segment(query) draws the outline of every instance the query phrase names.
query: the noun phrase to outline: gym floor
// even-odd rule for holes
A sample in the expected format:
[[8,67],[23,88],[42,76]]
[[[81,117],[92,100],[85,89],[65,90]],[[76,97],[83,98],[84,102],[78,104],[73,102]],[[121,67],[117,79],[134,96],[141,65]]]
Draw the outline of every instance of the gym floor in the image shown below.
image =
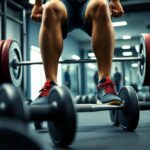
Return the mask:
[[[109,112],[107,111],[102,111],[104,112],[83,113],[78,113],[78,121],[76,137],[73,143],[68,148],[68,149],[73,150],[100,150],[98,149],[107,150],[148,150],[150,146],[150,111],[144,111],[140,112],[140,119],[138,127],[135,132],[127,132],[123,131],[121,127],[116,127],[112,126],[109,116]],[[49,136],[48,131],[46,127],[46,124],[44,124],[45,128],[39,131],[35,131],[37,135],[43,142],[46,148],[46,150],[51,150],[49,149],[56,150],[63,150],[60,148],[58,148],[54,146]]]

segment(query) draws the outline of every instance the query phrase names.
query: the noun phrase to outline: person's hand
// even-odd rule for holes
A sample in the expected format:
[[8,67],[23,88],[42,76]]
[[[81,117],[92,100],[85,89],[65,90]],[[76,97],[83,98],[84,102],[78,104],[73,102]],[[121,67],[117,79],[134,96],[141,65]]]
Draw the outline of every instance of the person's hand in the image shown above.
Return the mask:
[[35,21],[40,22],[42,20],[42,16],[43,10],[44,5],[34,5],[34,6],[31,13],[31,18]]
[[117,1],[113,0],[115,1],[112,0],[109,4],[110,12],[112,17],[121,17],[124,13],[123,7],[122,6],[120,2],[121,1],[115,0]]

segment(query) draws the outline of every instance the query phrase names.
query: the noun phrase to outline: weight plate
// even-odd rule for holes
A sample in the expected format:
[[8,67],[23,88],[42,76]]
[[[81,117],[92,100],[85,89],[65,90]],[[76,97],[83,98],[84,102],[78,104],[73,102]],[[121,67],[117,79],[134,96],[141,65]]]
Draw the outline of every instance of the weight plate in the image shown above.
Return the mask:
[[143,34],[142,36],[141,34],[140,43],[139,56],[142,56],[143,57],[143,61],[139,62],[139,74],[140,80],[143,86],[144,85],[149,85],[150,83],[150,60],[149,62],[150,58],[150,34]]
[[4,118],[0,118],[1,121],[0,126],[0,149],[3,150],[36,150],[44,150],[44,148],[40,141],[39,140],[37,141],[34,136],[29,135],[27,128],[26,129],[23,123],[17,120],[12,120]]
[[136,129],[138,125],[139,119],[139,111],[138,98],[136,93],[132,86],[125,86],[127,87],[122,87],[119,93],[120,98],[125,101],[125,107],[123,109],[119,110],[117,110],[118,112],[118,116],[120,124],[123,129],[128,131],[132,131]]
[[76,115],[72,99],[72,97],[68,88],[64,87],[62,87],[54,86],[51,90],[49,96],[49,103],[50,105],[54,105],[56,108],[58,113],[57,114],[55,117],[56,118],[55,121],[49,121],[48,124],[49,131],[53,142],[54,142],[54,144],[58,146],[65,147],[72,143],[72,142],[74,139],[76,131]]
[[88,95],[83,95],[82,98],[82,102],[80,103],[84,104],[88,104]]
[[[3,45],[5,41],[4,40],[0,40],[0,59],[1,61],[1,57],[3,46]],[[0,61],[0,71],[2,74],[2,66]],[[0,84],[3,83],[2,78],[0,78]]]
[[119,126],[120,123],[119,122],[118,115],[116,110],[110,110],[110,119],[113,125],[115,126]]
[[91,104],[96,104],[97,102],[97,97],[94,95],[89,95],[88,98],[88,103]]
[[82,102],[82,96],[81,95],[77,95],[75,98],[75,103],[77,104],[81,104]]
[[26,110],[23,102],[24,99],[20,91],[20,90],[13,86],[9,84],[4,84],[0,86],[0,116],[9,118],[13,119],[12,118],[16,119],[21,120],[21,121],[26,123],[27,118],[27,114],[25,110]]
[[14,86],[19,87],[21,83],[22,79],[22,68],[23,67],[19,66],[14,67],[12,64],[12,63],[14,59],[18,61],[18,62],[22,61],[22,58],[19,46],[17,42],[13,40],[6,40],[3,46],[1,58],[2,72],[2,78],[3,82],[12,83]]

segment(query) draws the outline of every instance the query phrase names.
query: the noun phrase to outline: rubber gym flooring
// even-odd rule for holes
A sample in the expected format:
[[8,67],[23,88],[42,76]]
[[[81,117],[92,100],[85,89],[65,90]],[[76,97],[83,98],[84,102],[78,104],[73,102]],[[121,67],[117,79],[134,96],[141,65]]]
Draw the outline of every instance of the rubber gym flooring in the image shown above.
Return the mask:
[[[135,132],[127,132],[123,131],[121,127],[115,127],[111,125],[111,122],[109,116],[109,112],[107,111],[102,111],[104,112],[83,113],[78,113],[78,123],[77,127],[78,127],[75,140],[74,141],[68,148],[70,150],[149,150],[150,148],[150,111],[144,111],[140,112],[140,118],[139,125]],[[51,139],[48,134],[48,131],[45,127],[45,129],[38,131],[34,131],[37,137],[38,136],[42,141],[46,148],[46,150],[63,150],[63,149],[55,147],[52,142]],[[43,125],[46,127],[46,124]],[[33,127],[32,130],[34,130]]]

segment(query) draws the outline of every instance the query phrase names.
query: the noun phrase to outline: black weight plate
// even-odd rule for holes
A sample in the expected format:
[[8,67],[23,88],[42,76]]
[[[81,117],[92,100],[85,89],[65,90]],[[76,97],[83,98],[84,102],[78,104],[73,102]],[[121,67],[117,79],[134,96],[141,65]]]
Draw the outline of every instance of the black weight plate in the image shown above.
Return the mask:
[[142,36],[141,34],[140,43],[139,56],[143,56],[143,61],[139,62],[139,77],[142,84],[143,85],[149,85],[150,83],[150,60],[149,62],[150,58],[150,34],[143,34]]
[[88,103],[91,104],[96,104],[97,102],[97,97],[94,95],[88,95]]
[[138,96],[139,101],[145,101],[145,99],[143,95],[139,93],[137,94]]
[[120,123],[119,122],[118,115],[116,110],[110,110],[110,119],[113,125],[115,126],[119,126]]
[[3,150],[43,150],[45,149],[40,141],[35,139],[35,137],[32,137],[29,133],[27,129],[22,122],[21,122],[17,120],[12,120],[4,118],[0,118],[0,149]]
[[88,95],[83,95],[82,98],[82,102],[80,103],[84,104],[88,104]]
[[77,95],[75,98],[75,103],[77,104],[81,104],[82,100],[82,96],[81,95]]
[[65,147],[72,143],[74,139],[76,131],[76,115],[72,99],[72,97],[68,88],[64,87],[62,87],[54,86],[51,90],[49,96],[49,103],[50,105],[54,105],[55,108],[56,106],[57,112],[57,113],[55,121],[49,121],[48,124],[49,131],[53,142],[54,142],[54,144],[58,146]]
[[119,93],[120,98],[125,101],[125,107],[123,109],[119,110],[118,111],[118,116],[121,127],[125,130],[129,131],[133,131],[137,128],[139,120],[139,111],[138,98],[136,93],[132,86],[125,86],[127,87],[122,87]]
[[27,114],[25,110],[26,110],[23,102],[24,99],[22,95],[20,90],[13,86],[9,84],[4,84],[0,86],[0,116],[6,117],[9,118],[14,118],[20,120],[24,122],[26,122],[27,118]]
[[3,81],[8,83],[12,83],[14,86],[19,87],[22,81],[22,67],[20,66],[13,67],[12,63],[14,59],[18,61],[18,62],[22,61],[22,58],[19,46],[17,42],[13,40],[6,40],[3,46],[1,57],[2,73],[2,79]]

